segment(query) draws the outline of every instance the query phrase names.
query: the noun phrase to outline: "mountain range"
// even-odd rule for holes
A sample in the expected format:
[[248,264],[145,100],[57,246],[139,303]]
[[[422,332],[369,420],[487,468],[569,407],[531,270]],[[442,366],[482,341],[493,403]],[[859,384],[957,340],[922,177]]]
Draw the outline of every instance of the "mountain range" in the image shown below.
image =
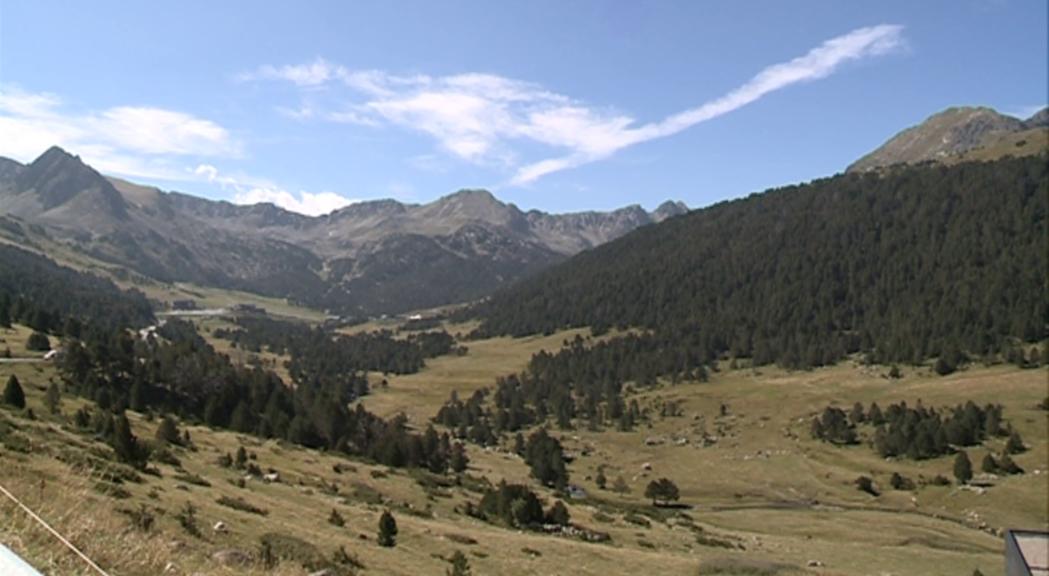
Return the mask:
[[[521,210],[483,190],[463,190],[426,204],[408,204],[389,199],[357,203],[323,216],[305,216],[270,204],[238,205],[145,186],[100,174],[77,157],[55,146],[27,165],[0,157],[0,238],[22,245],[33,243],[27,230],[36,230],[80,255],[163,282],[180,282],[239,290],[280,298],[341,315],[360,317],[465,302],[482,298],[574,255],[614,240],[636,229],[689,212],[684,203],[667,201],[650,213],[635,205],[613,211],[560,214]],[[947,164],[1044,153],[1049,145],[1049,112],[1045,109],[1024,121],[984,107],[956,107],[937,113],[919,125],[904,130],[847,168],[847,174],[885,169],[896,165],[934,162]]]
[[609,212],[551,214],[535,210],[525,212],[483,190],[463,190],[426,204],[406,204],[393,200],[364,201],[316,218],[291,212],[267,203],[244,206],[161,190],[102,175],[75,156],[55,146],[27,165],[0,157],[0,216],[6,220],[2,227],[16,243],[26,224],[36,226],[77,252],[164,282],[183,282],[242,290],[281,298],[344,315],[366,315],[397,312],[473,300],[579,252],[619,237],[633,229],[687,212],[685,204],[667,201],[651,213],[636,205]]

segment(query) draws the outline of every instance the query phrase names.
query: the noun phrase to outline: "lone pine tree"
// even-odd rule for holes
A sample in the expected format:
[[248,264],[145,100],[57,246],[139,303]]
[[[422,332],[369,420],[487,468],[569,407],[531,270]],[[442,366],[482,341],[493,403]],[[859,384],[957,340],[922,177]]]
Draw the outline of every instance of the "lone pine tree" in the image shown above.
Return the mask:
[[25,397],[24,392],[17,377],[12,374],[9,378],[6,384],[3,395],[3,403],[21,409],[25,408]]
[[973,475],[971,462],[966,452],[960,451],[957,455],[954,462],[953,471],[957,481],[961,484],[966,484],[971,480]]
[[378,542],[380,546],[387,547],[394,547],[396,543],[395,539],[398,532],[397,524],[392,514],[387,509],[381,516],[379,522]]

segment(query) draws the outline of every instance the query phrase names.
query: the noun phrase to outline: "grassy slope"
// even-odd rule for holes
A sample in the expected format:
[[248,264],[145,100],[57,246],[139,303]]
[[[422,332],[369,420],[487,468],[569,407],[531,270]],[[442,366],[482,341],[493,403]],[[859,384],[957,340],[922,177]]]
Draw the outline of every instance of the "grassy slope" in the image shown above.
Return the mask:
[[[569,503],[574,522],[612,533],[612,545],[592,544],[495,528],[452,511],[478,495],[457,487],[431,498],[410,475],[319,453],[198,427],[189,428],[200,450],[180,453],[185,468],[210,480],[210,489],[177,482],[170,466],[161,466],[163,478],[127,485],[133,498],[120,502],[98,494],[47,452],[90,441],[48,420],[40,401],[52,368],[45,365],[0,366],[0,383],[17,372],[41,421],[33,423],[2,409],[0,417],[22,428],[18,434],[35,441],[31,456],[0,447],[0,481],[79,537],[78,541],[121,574],[156,573],[170,560],[183,572],[223,573],[207,557],[214,550],[232,547],[254,550],[260,534],[270,531],[291,533],[317,544],[327,554],[341,545],[361,558],[370,573],[408,574],[443,573],[445,557],[458,548],[466,551],[476,574],[611,574],[634,573],[694,574],[700,562],[716,559],[764,560],[804,566],[811,559],[827,565],[811,573],[836,574],[970,574],[975,567],[989,574],[1001,571],[1000,539],[977,526],[1046,528],[1049,523],[1047,413],[1033,408],[1047,393],[1045,371],[977,367],[942,379],[925,369],[905,369],[903,380],[889,381],[880,370],[846,364],[812,372],[790,373],[774,369],[722,371],[710,383],[670,386],[637,395],[643,406],[674,398],[683,401],[684,417],[661,419],[630,433],[575,431],[564,434],[571,451],[593,450],[570,465],[573,480],[591,491],[591,501]],[[1033,449],[1015,459],[1029,474],[1005,479],[982,495],[949,487],[925,487],[914,494],[890,491],[887,477],[895,470],[911,477],[950,474],[951,458],[922,462],[885,462],[865,446],[837,448],[808,439],[808,417],[828,403],[918,401],[930,406],[975,401],[1004,403],[1006,416]],[[391,379],[389,387],[364,400],[366,407],[387,415],[405,409],[419,426],[455,388],[462,394],[491,383],[494,376],[521,368],[537,348],[556,348],[568,333],[544,338],[472,342],[468,356],[435,359],[422,374]],[[649,529],[626,521],[625,511],[649,509],[640,495],[650,477],[672,477],[708,539],[701,545],[691,529],[655,521]],[[76,565],[44,535],[15,522],[0,526],[0,539],[42,566],[70,567]],[[262,468],[275,467],[284,479],[279,485],[250,482],[242,490],[228,482],[240,474],[214,466],[217,455],[235,451],[238,444],[256,452]],[[528,472],[517,456],[470,447],[471,475],[525,481]],[[126,528],[127,518],[112,509],[142,504],[158,510],[159,534],[146,537]],[[397,549],[380,549],[374,542],[376,520],[384,506],[392,508],[402,531]],[[185,535],[171,516],[188,500],[197,506],[205,541]],[[622,496],[598,490],[590,479],[602,463],[610,480],[622,473],[633,492]],[[270,511],[264,518],[220,507],[214,500],[222,495],[239,496]],[[886,492],[873,499],[850,484],[858,474],[870,474]],[[689,437],[690,444],[645,446],[645,437]],[[333,506],[348,520],[343,529],[324,521]],[[138,435],[151,438],[155,424],[133,418]],[[231,526],[230,535],[217,535],[207,528],[219,519]],[[705,449],[698,440],[703,429],[720,440]],[[746,551],[711,546],[711,541],[740,543]],[[80,402],[67,397],[62,410],[68,417]],[[332,464],[350,463],[355,469],[336,475]],[[0,516],[18,518],[12,506],[1,504]],[[432,517],[414,516],[406,507],[432,510]],[[449,536],[476,539],[473,545],[454,542]],[[984,449],[973,449],[969,456],[978,464]],[[368,494],[375,489],[385,500],[377,505]],[[729,405],[728,417],[717,416],[722,402]],[[640,469],[645,461],[654,467],[647,478]],[[325,493],[322,484],[338,486],[338,494]],[[285,565],[285,574],[306,573]],[[40,477],[47,479],[42,493],[37,484]],[[98,530],[83,526],[87,517]],[[17,345],[18,334],[5,335]]]

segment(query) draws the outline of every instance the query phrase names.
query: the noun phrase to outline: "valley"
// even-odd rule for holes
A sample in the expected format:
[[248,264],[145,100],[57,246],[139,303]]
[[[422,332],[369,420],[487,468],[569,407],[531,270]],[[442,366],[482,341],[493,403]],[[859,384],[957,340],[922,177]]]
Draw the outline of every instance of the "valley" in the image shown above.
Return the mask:
[[[1007,530],[1049,531],[1049,306],[1045,291],[1049,201],[1046,112],[1022,120],[984,107],[948,109],[900,133],[841,173],[688,210],[683,203],[562,214],[520,209],[485,190],[468,189],[421,204],[381,200],[354,203],[321,216],[306,216],[268,204],[238,205],[163,190],[104,175],[62,148],[52,147],[30,163],[0,159],[0,482],[0,543],[46,574],[95,574],[71,546],[112,574],[353,576],[357,574],[814,575],[992,574],[1000,572]],[[62,545],[42,522],[70,541]]]
[[[1045,529],[1048,414],[1036,406],[1045,397],[1044,370],[976,366],[942,378],[928,366],[904,367],[901,379],[889,379],[887,367],[849,362],[809,372],[722,367],[705,383],[663,384],[630,396],[648,407],[678,401],[680,416],[659,417],[631,432],[573,430],[556,433],[576,458],[569,466],[572,481],[588,493],[584,500],[565,499],[573,522],[611,535],[609,543],[590,543],[494,527],[460,513],[465,502],[479,497],[470,483],[436,483],[427,473],[394,469],[189,424],[194,450],[174,449],[182,466],[156,465],[160,476],[144,475],[142,483],[124,482],[118,497],[97,492],[105,483],[89,474],[72,476],[61,455],[70,448],[95,452],[93,439],[73,431],[65,418],[84,402],[63,396],[61,416],[48,415],[42,392],[55,375],[51,366],[0,366],[0,380],[16,374],[23,383],[36,421],[3,410],[3,484],[78,538],[92,555],[122,573],[161,571],[170,561],[180,573],[223,571],[210,554],[231,548],[255,552],[264,533],[275,532],[297,536],[329,556],[341,545],[369,571],[397,574],[439,573],[454,550],[464,550],[475,573],[560,573],[570,557],[574,574],[653,570],[668,574],[693,574],[698,567],[725,567],[726,574],[750,565],[784,574],[809,572],[813,560],[822,574],[867,574],[871,565],[888,574],[992,572],[1000,565],[1000,538],[991,532],[1006,527]],[[808,428],[817,406],[877,402],[884,406],[900,400],[944,407],[968,400],[1003,404],[1005,418],[1021,432],[1031,449],[1015,458],[1027,474],[1002,477],[984,491],[963,490],[956,486],[923,486],[911,491],[894,491],[887,485],[893,471],[914,479],[952,474],[950,457],[918,462],[883,460],[866,446],[834,447],[810,438]],[[524,365],[532,353],[576,336],[568,331],[537,339],[472,341],[467,356],[437,358],[417,374],[392,379],[361,402],[380,415],[408,410],[410,426],[421,429],[453,388],[464,394]],[[74,558],[51,547],[44,533],[20,520],[0,531],[27,559],[73,574],[80,569]],[[470,466],[463,478],[529,483],[527,465],[503,448],[484,449],[469,444]],[[256,477],[237,487],[241,472],[219,466],[217,458],[244,446],[262,469],[278,471],[281,481],[269,484]],[[682,510],[653,508],[642,494],[646,481],[657,476],[671,478],[681,489]],[[393,509],[400,530],[396,552],[375,546],[373,529],[382,508]],[[193,504],[203,536],[189,536],[174,518],[187,501]],[[264,517],[234,511],[214,503],[222,495],[243,499],[267,511]],[[137,532],[120,511],[147,509],[157,522],[149,532]],[[594,482],[599,465],[609,479],[624,477],[629,493],[599,489]],[[131,412],[133,429],[140,438],[151,438],[157,423]],[[876,498],[858,490],[853,482],[858,475],[870,475],[882,492]],[[4,331],[5,345],[21,350],[24,331]],[[334,507],[347,521],[343,528],[324,520]],[[86,537],[103,526],[120,540]],[[301,573],[284,562],[279,573]],[[228,532],[212,531],[215,522],[225,523]],[[557,497],[547,489],[539,490],[549,502]],[[15,519],[15,511],[5,502],[4,514]],[[977,462],[985,447],[968,452]],[[470,370],[456,370],[456,362],[468,362]],[[998,440],[985,449],[1000,450]]]

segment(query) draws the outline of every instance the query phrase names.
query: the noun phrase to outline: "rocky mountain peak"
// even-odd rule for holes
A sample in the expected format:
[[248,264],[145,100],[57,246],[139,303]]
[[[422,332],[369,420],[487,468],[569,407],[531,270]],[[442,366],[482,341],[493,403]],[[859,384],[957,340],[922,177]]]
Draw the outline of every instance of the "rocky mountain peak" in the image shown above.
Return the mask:
[[689,209],[684,202],[667,200],[658,206],[655,211],[652,212],[651,217],[656,222],[660,222],[671,217],[687,213]]
[[1044,128],[1049,127],[1049,107],[1045,107],[1024,121],[1024,126],[1029,129],[1036,128]]
[[904,130],[893,137],[880,147],[848,167],[847,172],[864,171],[895,164],[915,163],[946,158],[983,146],[995,137],[1025,129],[1025,123],[1017,118],[1001,114],[989,107],[951,107],[929,117],[920,124]]
[[62,205],[79,196],[91,196],[90,203],[98,206],[113,216],[122,218],[126,217],[127,209],[122,197],[107,179],[82,161],[79,157],[70,154],[58,146],[53,146],[18,173],[17,184],[19,189],[35,192],[42,207],[45,211]]
[[455,226],[468,222],[482,222],[490,225],[517,228],[524,222],[523,214],[512,204],[503,203],[488,191],[481,189],[464,189],[425,205],[419,208],[419,215],[435,222],[440,222]]

